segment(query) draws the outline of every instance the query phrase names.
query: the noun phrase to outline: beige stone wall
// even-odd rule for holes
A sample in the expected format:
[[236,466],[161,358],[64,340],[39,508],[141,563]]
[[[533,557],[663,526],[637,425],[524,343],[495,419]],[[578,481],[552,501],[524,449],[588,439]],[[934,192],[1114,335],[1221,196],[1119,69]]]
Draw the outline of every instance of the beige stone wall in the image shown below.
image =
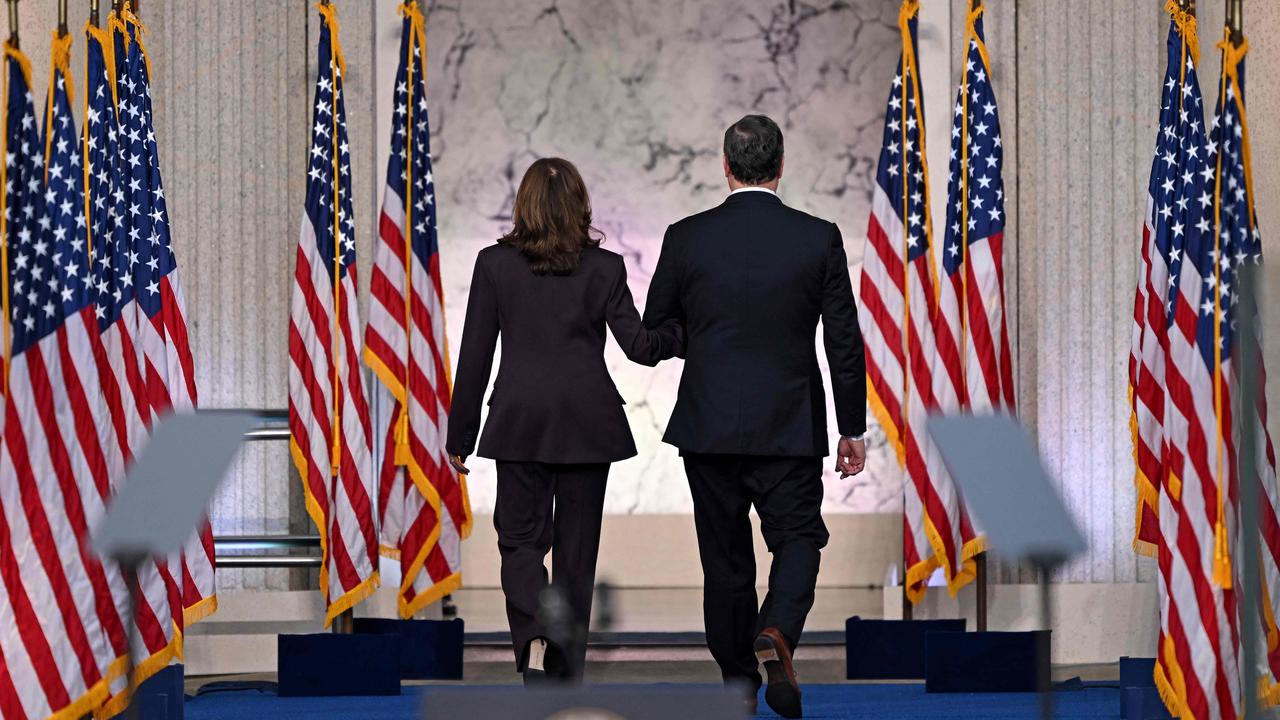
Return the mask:
[[[1017,102],[1002,105],[1002,121],[1012,115],[1017,129],[1017,176],[1011,184],[1018,212],[1006,265],[1018,268],[1006,292],[1017,301],[1017,373],[1020,415],[1037,433],[1044,456],[1091,546],[1090,555],[1067,568],[1066,579],[1078,582],[1117,582],[1154,578],[1152,564],[1138,559],[1131,550],[1134,503],[1126,398],[1126,370],[1138,241],[1155,135],[1167,19],[1156,2],[1094,2],[1062,3],[1037,0],[1017,3],[1012,32],[1000,46],[991,38],[992,62],[1006,71],[997,81],[1015,93]],[[989,12],[1007,29],[1015,4],[992,2]],[[1031,573],[1007,568],[1006,577],[1031,580]]]
[[[1138,240],[1155,134],[1168,19],[1157,0],[1137,2],[1031,0],[1015,3],[989,1],[988,39],[1002,92],[1002,123],[1017,128],[1017,178],[1005,180],[1017,200],[1011,263],[1018,269],[1008,291],[1017,316],[1017,363],[1020,415],[1036,432],[1048,463],[1092,547],[1087,557],[1067,568],[1064,579],[1075,582],[1120,582],[1154,579],[1154,565],[1131,552],[1134,508],[1131,453],[1127,430],[1126,369]],[[1280,131],[1273,119],[1280,106],[1280,44],[1280,7],[1264,0],[1245,0],[1245,32],[1255,43],[1248,60],[1248,101],[1258,209],[1267,253],[1273,256],[1280,250],[1268,219],[1280,198],[1280,170],[1272,159],[1280,149]],[[1207,107],[1217,99],[1220,62],[1214,47],[1223,32],[1224,2],[1200,2],[1201,84]],[[1271,366],[1279,362],[1280,313],[1267,316]],[[1001,579],[1031,581],[1027,569],[1002,568]],[[962,33],[965,2],[952,2],[953,25]],[[1274,263],[1266,274],[1271,298],[1280,290]],[[1016,95],[1016,115],[1010,112],[1009,92]],[[1272,404],[1280,396],[1271,382]],[[1008,34],[999,42],[996,27]]]

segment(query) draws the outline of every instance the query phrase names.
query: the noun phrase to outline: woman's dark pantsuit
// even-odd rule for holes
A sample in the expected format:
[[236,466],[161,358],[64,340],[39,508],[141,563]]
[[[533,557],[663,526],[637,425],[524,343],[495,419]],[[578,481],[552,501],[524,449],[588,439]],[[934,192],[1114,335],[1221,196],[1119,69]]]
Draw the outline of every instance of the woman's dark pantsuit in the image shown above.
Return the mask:
[[[506,242],[483,249],[478,256],[469,295],[448,431],[447,452],[463,458],[474,453],[498,461],[495,519],[502,565],[501,575],[518,669],[524,669],[529,641],[540,636],[555,641],[538,617],[539,596],[548,585],[545,556],[552,552],[552,580],[566,595],[581,638],[563,648],[576,675],[583,667],[607,475],[610,463],[635,456],[636,449],[623,406],[625,402],[610,377],[604,357],[607,330],[634,362],[650,365],[683,352],[683,330],[674,322],[652,331],[643,326],[629,291],[623,257],[597,247],[584,248],[577,271],[563,275],[534,275],[522,250]],[[502,345],[501,361],[481,434],[482,408],[499,337]],[[561,675],[554,650],[548,657],[547,674]]]
[[580,677],[585,662],[586,636],[590,621],[602,516],[609,463],[573,464],[497,461],[497,490],[494,520],[501,558],[501,579],[518,670],[524,670],[529,642],[538,637],[550,638],[549,631],[539,619],[539,598],[549,581],[544,561],[549,550],[552,554],[551,582],[562,590],[570,605],[577,640],[569,647],[561,648],[568,656],[575,675]]

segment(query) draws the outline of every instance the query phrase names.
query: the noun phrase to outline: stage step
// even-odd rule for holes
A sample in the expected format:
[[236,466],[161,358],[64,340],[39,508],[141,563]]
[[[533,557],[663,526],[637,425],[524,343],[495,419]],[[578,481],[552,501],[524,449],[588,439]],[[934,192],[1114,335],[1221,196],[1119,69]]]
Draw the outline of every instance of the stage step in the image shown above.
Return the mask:
[[[594,632],[590,634],[590,645],[594,648],[652,647],[693,648],[705,648],[705,634],[701,632]],[[464,645],[470,648],[497,647],[510,647],[510,635],[506,632],[469,632],[464,635]],[[841,631],[816,631],[805,633],[800,647],[844,646],[845,634]]]

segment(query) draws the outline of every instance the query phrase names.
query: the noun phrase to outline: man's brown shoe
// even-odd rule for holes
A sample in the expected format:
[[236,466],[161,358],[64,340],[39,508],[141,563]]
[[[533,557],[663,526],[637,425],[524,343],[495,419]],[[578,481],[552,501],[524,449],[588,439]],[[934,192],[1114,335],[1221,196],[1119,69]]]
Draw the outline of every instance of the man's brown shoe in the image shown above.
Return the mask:
[[787,642],[781,632],[774,628],[765,628],[754,641],[754,649],[757,659],[763,666],[767,675],[767,685],[765,693],[765,701],[776,713],[785,718],[802,718],[801,692],[797,682],[793,666],[791,653]]

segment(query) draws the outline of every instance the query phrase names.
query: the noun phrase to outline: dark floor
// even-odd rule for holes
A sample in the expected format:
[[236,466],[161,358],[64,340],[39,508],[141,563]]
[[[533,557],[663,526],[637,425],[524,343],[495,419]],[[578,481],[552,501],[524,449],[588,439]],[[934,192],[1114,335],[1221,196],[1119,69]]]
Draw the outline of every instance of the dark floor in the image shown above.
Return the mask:
[[[594,686],[584,695],[568,698],[528,693],[514,686],[470,685],[408,687],[398,696],[370,697],[307,697],[281,698],[270,692],[250,691],[211,693],[186,701],[184,713],[188,720],[244,720],[270,717],[274,720],[303,720],[359,718],[363,720],[412,720],[425,717],[518,720],[542,720],[546,718],[621,718],[643,708],[646,717],[660,716],[673,720],[746,717],[741,698],[715,685],[669,684]],[[1023,720],[1039,717],[1041,698],[1034,693],[962,694],[929,694],[918,684],[803,684],[804,717],[814,720]],[[1121,691],[1114,686],[1091,686],[1053,693],[1051,700],[1054,720],[1119,720]],[[756,718],[777,718],[762,701]]]
[[[666,662],[648,659],[590,660],[588,666],[588,681],[594,684],[618,685],[672,683],[710,684],[720,681],[719,673],[713,662],[709,659],[689,659]],[[464,668],[465,681],[406,681],[406,684],[461,685],[517,685],[521,679],[510,662],[468,661]],[[859,684],[845,679],[843,657],[836,659],[796,659],[797,676],[805,683],[826,684],[846,683]],[[1085,681],[1101,681],[1118,680],[1118,664],[1112,664],[1054,666],[1054,680],[1062,680],[1078,677]],[[276,681],[275,673],[214,676],[188,676],[185,680],[186,693],[192,694],[205,684],[217,681]],[[901,681],[906,684],[919,681]],[[885,680],[874,684],[886,684]]]

